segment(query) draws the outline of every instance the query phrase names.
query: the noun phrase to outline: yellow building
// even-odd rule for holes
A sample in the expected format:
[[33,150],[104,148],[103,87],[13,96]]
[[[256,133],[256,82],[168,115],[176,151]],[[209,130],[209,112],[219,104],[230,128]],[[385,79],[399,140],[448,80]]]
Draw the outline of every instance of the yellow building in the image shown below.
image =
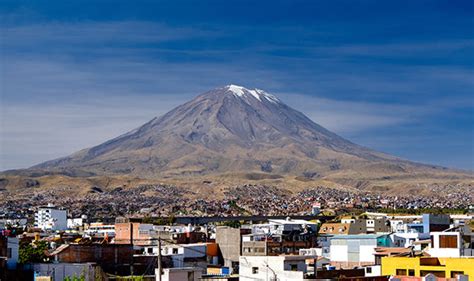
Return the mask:
[[460,274],[468,275],[472,281],[474,278],[474,257],[448,258],[418,257],[383,257],[381,263],[382,275],[410,276],[421,277],[425,276],[430,273],[438,277],[453,278],[457,275]]

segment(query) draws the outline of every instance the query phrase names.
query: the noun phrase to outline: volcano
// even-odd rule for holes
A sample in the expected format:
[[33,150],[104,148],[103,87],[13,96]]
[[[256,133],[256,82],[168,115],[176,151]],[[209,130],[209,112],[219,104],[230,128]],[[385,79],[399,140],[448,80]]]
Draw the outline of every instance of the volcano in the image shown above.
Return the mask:
[[241,86],[229,85],[224,87],[214,89],[200,95],[192,100],[173,109],[160,117],[155,118],[138,128],[101,144],[75,153],[69,156],[45,162],[30,168],[36,170],[44,170],[75,175],[119,175],[124,174],[148,178],[236,173],[255,173],[271,175],[293,175],[306,178],[312,178],[347,172],[353,173],[378,172],[385,174],[408,172],[413,169],[436,169],[436,167],[414,163],[360,146],[345,139],[319,125],[300,112],[288,106],[275,96],[259,89],[248,89]]

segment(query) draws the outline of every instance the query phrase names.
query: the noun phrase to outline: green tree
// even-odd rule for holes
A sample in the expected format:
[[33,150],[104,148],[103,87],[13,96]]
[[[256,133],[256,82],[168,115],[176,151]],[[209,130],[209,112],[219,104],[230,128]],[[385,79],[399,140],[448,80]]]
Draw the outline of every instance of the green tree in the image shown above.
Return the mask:
[[45,241],[37,241],[39,242],[25,243],[20,243],[19,254],[19,263],[24,264],[26,263],[43,262],[47,261],[46,251],[48,250],[48,243]]
[[72,277],[68,276],[63,279],[63,281],[85,281],[85,277],[84,274],[81,274],[79,277],[74,274]]
[[241,225],[240,221],[224,221],[222,224],[222,225],[227,226],[233,228],[240,228],[241,226]]

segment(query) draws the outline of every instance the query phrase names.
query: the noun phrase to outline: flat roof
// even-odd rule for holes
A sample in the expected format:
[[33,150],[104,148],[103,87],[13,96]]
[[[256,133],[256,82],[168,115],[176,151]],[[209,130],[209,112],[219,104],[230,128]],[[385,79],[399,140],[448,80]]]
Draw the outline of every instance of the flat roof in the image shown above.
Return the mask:
[[388,234],[388,233],[386,234],[348,234],[336,235],[331,238],[332,239],[372,239],[381,238],[379,237],[387,236]]

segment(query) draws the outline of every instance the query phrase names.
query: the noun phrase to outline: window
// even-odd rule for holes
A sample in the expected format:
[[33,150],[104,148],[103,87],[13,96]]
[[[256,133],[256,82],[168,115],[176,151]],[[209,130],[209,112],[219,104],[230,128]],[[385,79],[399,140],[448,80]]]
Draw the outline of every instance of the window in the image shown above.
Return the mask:
[[252,274],[258,274],[258,267],[252,267]]
[[439,238],[439,248],[457,248],[457,236],[453,235],[440,235]]
[[409,269],[408,272],[408,276],[415,276],[415,274],[414,269]]
[[290,270],[293,271],[297,271],[298,269],[298,265],[296,264],[290,264]]
[[366,273],[372,273],[372,268],[370,267],[366,267]]
[[396,269],[396,275],[399,276],[406,276],[406,269]]
[[172,251],[173,254],[178,254],[178,248],[173,248]]
[[150,254],[153,253],[153,248],[147,248],[147,252]]
[[455,278],[459,275],[463,275],[465,273],[462,271],[451,271],[451,278]]
[[420,272],[420,276],[425,276],[429,274],[432,274],[439,278],[444,278],[445,276],[445,272],[443,271],[433,271],[427,270],[423,270],[421,271]]

